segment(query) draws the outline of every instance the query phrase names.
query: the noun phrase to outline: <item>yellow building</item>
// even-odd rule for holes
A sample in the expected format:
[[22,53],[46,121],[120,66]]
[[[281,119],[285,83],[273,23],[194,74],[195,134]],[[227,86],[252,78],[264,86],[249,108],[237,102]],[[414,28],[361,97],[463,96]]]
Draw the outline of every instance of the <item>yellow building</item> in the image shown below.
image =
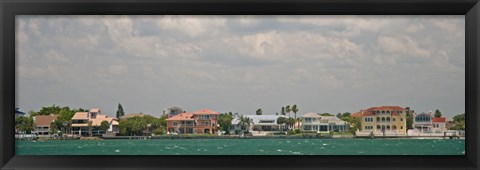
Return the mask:
[[352,117],[356,117],[360,118],[361,125],[360,132],[386,133],[391,134],[406,134],[407,130],[406,125],[406,115],[411,110],[397,106],[381,106],[379,107],[372,107],[358,112],[353,114]]

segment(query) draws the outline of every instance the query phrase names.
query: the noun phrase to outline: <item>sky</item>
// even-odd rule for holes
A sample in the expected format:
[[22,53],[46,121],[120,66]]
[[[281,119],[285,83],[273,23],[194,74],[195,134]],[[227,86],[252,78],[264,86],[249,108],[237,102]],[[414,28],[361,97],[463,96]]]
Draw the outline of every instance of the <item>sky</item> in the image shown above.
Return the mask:
[[410,107],[418,113],[439,110],[448,118],[465,112],[465,20],[463,15],[453,16],[246,16],[16,16],[16,106],[26,112],[55,104],[72,108],[99,108],[107,115],[114,116],[120,102],[126,113],[145,113],[158,117],[166,107],[178,106],[190,112],[206,108],[220,112],[237,112],[241,114],[253,114],[260,107],[265,115],[280,113],[282,106],[297,104],[299,109],[297,116],[310,112],[323,113],[356,112],[370,107],[388,105]]

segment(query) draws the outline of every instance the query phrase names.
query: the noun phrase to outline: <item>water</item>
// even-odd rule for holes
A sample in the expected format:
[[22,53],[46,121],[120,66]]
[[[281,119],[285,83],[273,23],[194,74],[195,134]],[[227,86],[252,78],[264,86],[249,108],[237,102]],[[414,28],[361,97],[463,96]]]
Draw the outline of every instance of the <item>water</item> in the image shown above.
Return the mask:
[[439,139],[176,139],[168,140],[110,140],[90,141],[86,140],[52,141],[16,141],[16,154],[19,155],[465,155],[465,141],[461,139],[449,139],[445,140]]

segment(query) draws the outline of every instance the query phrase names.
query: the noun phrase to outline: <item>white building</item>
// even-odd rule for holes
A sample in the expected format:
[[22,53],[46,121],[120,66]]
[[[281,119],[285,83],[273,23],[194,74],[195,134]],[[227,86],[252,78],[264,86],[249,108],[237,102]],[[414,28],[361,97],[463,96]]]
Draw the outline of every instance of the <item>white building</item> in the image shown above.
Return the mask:
[[337,132],[344,132],[349,130],[349,124],[335,116],[320,116],[319,114],[310,112],[310,113],[305,114],[301,117],[302,119],[302,124],[301,129],[304,131],[309,131],[328,132],[332,131]]
[[247,130],[247,128],[251,131],[281,131],[285,129],[284,125],[281,125],[277,124],[277,119],[280,117],[286,117],[282,115],[242,115],[249,118],[252,120],[249,127],[245,126],[246,125],[242,126],[240,123],[240,116],[235,116],[233,120],[232,119],[232,124],[231,131],[240,130]]
[[425,133],[442,133],[446,131],[446,118],[442,117],[438,118],[433,117],[432,112],[426,113],[423,112],[419,114],[414,114],[413,123],[413,127],[416,132]]

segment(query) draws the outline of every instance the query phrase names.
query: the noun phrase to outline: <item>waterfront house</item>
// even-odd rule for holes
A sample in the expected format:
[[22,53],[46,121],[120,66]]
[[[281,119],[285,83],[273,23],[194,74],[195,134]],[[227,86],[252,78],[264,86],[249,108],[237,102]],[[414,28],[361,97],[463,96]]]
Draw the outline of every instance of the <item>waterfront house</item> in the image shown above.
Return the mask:
[[218,130],[218,126],[217,121],[219,116],[219,112],[214,111],[207,109],[201,109],[203,110],[196,111],[191,113],[183,112],[171,117],[166,119],[167,121],[167,130],[169,133],[192,134],[213,134]]
[[40,136],[47,136],[51,135],[51,131],[52,131],[51,127],[51,123],[55,121],[58,116],[59,115],[55,115],[52,114],[48,115],[38,115],[33,117],[33,120],[35,125],[35,129],[34,131]]
[[375,134],[406,134],[406,114],[409,112],[414,112],[409,109],[403,108],[399,106],[381,106],[377,107],[371,107],[352,114],[352,117],[360,118],[361,126],[358,132],[364,132],[368,133],[372,132]]
[[431,132],[440,133],[446,131],[446,118],[437,118],[433,117],[431,110],[428,114],[423,112],[419,114],[414,113],[413,120],[413,127],[416,132],[425,133],[433,133]]
[[320,116],[320,115],[316,113],[311,112],[305,114],[301,117],[302,121],[301,130],[303,131],[307,131],[328,132],[333,131],[336,132],[345,132],[349,130],[349,124],[335,116]]
[[237,115],[232,121],[231,131],[236,131],[245,130],[254,131],[278,131],[285,130],[285,126],[277,124],[277,119],[280,117],[284,117],[286,116],[280,115],[242,115],[249,118],[252,120],[250,124],[250,126],[242,125],[240,123],[240,116]]
[[[93,127],[92,134],[94,135],[98,135],[106,133],[114,133],[114,134],[119,132],[119,126],[118,128],[119,123],[117,119],[106,115],[101,114],[101,110],[97,108],[92,108],[94,109],[91,109],[87,112],[76,112],[72,118],[72,133],[75,134],[88,135],[89,131],[89,127],[88,124],[90,120],[92,123],[92,129]],[[109,129],[105,132],[102,131],[100,127],[103,121],[107,121],[109,124]]]

